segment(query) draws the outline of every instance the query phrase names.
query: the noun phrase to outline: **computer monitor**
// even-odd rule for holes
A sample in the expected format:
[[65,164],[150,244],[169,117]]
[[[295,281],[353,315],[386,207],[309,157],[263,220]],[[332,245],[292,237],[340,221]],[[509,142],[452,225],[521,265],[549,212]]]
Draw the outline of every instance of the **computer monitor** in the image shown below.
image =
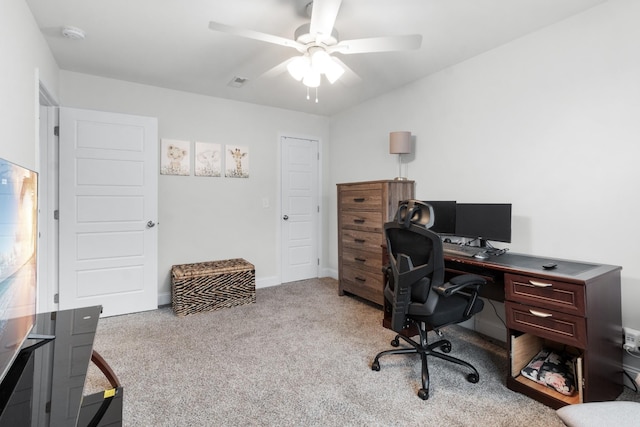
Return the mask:
[[487,240],[511,243],[511,217],[512,205],[504,203],[483,204],[479,203],[458,203],[456,206],[456,236],[476,239],[480,239],[480,245],[485,246]]
[[456,201],[424,201],[424,203],[428,203],[433,207],[434,215],[434,223],[430,228],[430,230],[438,234],[444,234],[455,235],[456,227]]

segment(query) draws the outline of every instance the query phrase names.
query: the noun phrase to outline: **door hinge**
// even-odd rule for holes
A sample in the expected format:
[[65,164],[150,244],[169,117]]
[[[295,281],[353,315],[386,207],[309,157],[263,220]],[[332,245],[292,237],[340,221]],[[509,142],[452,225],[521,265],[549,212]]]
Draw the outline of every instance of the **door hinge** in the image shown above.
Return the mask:
[[59,294],[57,293],[55,294],[54,295],[54,303],[59,303]]
[[320,260],[318,257],[317,262],[318,267],[320,264]]
[[318,214],[320,211],[320,207],[318,204],[317,209]]
[[59,126],[55,126],[54,129],[54,136],[59,136]]
[[53,214],[54,220],[59,220],[59,210],[54,210]]
[[46,402],[45,407],[45,413],[47,413],[47,414],[51,412],[51,401],[47,401],[49,402]]

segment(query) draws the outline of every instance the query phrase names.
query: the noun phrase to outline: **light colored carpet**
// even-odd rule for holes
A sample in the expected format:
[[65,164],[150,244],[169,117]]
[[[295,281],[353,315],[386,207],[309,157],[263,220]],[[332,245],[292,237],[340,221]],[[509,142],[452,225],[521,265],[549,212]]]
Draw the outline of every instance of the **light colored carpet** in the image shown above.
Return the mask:
[[[256,290],[258,303],[177,318],[170,308],[123,316],[100,319],[95,347],[116,372],[124,387],[124,426],[476,426],[563,426],[554,410],[506,388],[505,381],[507,365],[505,350],[458,326],[446,328],[445,333],[454,346],[451,354],[471,362],[480,371],[480,383],[467,383],[465,368],[435,359],[430,360],[431,385],[429,401],[423,401],[415,395],[420,386],[419,357],[393,356],[381,359],[381,372],[370,370],[372,359],[379,351],[387,349],[394,333],[381,326],[382,311],[354,297],[338,297],[336,280],[315,279]],[[105,385],[98,371],[91,368],[87,389],[101,389]]]

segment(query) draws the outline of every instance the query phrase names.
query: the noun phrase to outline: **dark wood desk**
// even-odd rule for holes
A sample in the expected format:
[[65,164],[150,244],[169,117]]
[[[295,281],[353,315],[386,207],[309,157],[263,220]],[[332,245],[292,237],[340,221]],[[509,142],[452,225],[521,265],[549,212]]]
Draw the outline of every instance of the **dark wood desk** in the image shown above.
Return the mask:
[[[506,339],[510,367],[507,377],[507,387],[527,395],[553,408],[575,403],[614,400],[623,391],[621,304],[620,266],[607,265],[510,253],[485,260],[449,255],[445,255],[445,267],[449,275],[472,273],[484,276],[488,284],[483,288],[482,297],[505,302],[507,334]],[[576,356],[577,365],[578,391],[574,396],[568,397],[520,376],[520,371],[543,346],[568,350]],[[385,306],[383,326],[390,327],[389,312]],[[543,265],[551,262],[558,265],[552,269],[545,269]]]

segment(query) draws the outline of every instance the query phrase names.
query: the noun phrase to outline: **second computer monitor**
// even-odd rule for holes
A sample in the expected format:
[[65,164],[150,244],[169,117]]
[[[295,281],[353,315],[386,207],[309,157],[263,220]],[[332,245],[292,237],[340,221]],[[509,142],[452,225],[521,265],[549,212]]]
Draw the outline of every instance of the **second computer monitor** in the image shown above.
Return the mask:
[[447,234],[454,235],[456,227],[456,201],[423,201],[429,204],[433,207],[434,215],[434,223],[430,228],[431,231],[440,234]]
[[488,240],[511,243],[511,204],[502,204],[458,203],[456,214],[456,236],[479,239],[483,242]]

